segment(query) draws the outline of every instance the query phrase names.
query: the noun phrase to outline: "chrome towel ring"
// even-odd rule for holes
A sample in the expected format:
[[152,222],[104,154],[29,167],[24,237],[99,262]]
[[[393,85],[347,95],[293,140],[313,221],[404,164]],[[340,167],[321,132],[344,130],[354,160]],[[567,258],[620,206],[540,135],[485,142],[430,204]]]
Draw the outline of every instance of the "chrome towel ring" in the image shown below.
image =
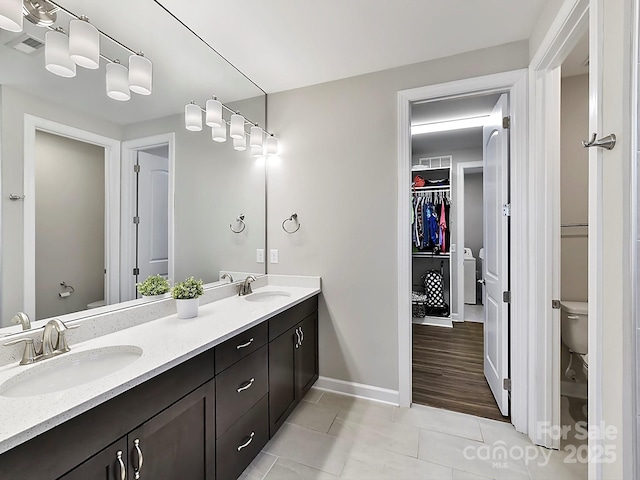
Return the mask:
[[241,233],[245,230],[246,226],[246,223],[244,222],[245,216],[243,213],[236,218],[236,222],[240,223],[242,225],[241,226],[240,230],[234,230],[234,229],[231,224],[229,226],[232,232],[237,234]]
[[[289,218],[285,219],[282,223],[282,227],[285,232],[289,234],[291,234],[295,233],[300,229],[301,225],[298,220],[297,217],[297,213],[293,213]],[[287,221],[292,221],[298,224],[296,229],[291,231],[286,229],[285,225]]]

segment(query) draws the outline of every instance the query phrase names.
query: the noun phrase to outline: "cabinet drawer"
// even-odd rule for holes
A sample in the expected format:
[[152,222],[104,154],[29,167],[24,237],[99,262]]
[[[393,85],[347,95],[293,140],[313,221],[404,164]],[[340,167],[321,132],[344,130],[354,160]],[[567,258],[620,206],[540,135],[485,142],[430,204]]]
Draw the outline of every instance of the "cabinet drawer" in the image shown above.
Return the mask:
[[273,340],[318,310],[318,297],[317,295],[297,305],[296,305],[274,317],[269,320],[269,341]]
[[244,470],[257,455],[268,440],[268,398],[266,394],[258,403],[232,426],[217,442],[216,454],[217,480],[236,480]]
[[216,437],[220,437],[227,430],[268,392],[268,350],[266,345],[239,361],[216,377]]
[[255,351],[267,343],[268,327],[267,321],[260,324],[230,339],[215,347],[215,371],[216,375],[220,373],[243,358]]

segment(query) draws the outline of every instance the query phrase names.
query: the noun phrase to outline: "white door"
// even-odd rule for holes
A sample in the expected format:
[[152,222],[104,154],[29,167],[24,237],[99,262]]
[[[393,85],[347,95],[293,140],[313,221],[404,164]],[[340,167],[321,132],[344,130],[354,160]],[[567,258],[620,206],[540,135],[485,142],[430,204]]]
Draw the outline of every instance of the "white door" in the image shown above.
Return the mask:
[[483,263],[486,299],[484,333],[484,374],[502,414],[507,416],[509,412],[508,392],[503,387],[503,380],[509,376],[509,315],[508,304],[503,301],[503,292],[509,291],[508,266],[509,262],[508,217],[503,214],[503,206],[509,203],[508,177],[509,157],[509,140],[508,129],[503,129],[503,118],[508,116],[508,97],[504,93],[498,101],[487,123],[483,129],[483,149],[484,163],[483,178],[485,223],[484,232],[484,244],[485,258]]
[[137,214],[139,221],[137,228],[137,266],[139,270],[138,281],[142,281],[150,275],[162,275],[168,277],[168,198],[169,176],[168,158],[142,151],[138,151],[138,164],[140,168],[138,175],[137,202]]

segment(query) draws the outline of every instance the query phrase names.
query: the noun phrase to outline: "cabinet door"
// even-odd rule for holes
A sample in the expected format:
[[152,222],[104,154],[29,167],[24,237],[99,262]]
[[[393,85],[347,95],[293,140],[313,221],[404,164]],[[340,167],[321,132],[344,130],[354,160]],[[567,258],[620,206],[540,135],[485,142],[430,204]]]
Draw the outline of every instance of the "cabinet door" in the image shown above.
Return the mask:
[[293,327],[269,343],[269,398],[270,436],[272,437],[284,422],[296,404],[295,363],[296,327]]
[[314,383],[318,376],[318,350],[317,327],[317,312],[301,322],[297,327],[300,338],[300,344],[295,353],[295,371],[296,397],[298,401],[304,396]]
[[215,396],[214,382],[211,380],[148,421],[128,435],[129,479],[153,480],[161,479],[166,480],[209,480],[215,477],[215,428],[214,424],[215,412],[214,400]]
[[68,473],[62,476],[59,480],[126,480],[127,446],[126,436],[103,450]]

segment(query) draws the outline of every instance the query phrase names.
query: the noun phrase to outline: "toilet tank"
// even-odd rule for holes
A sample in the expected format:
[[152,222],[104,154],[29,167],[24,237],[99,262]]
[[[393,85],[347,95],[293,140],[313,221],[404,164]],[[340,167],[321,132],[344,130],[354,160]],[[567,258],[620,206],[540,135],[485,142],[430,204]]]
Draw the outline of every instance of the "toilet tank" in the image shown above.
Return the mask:
[[561,332],[562,342],[572,351],[579,354],[588,354],[588,302],[561,301]]

